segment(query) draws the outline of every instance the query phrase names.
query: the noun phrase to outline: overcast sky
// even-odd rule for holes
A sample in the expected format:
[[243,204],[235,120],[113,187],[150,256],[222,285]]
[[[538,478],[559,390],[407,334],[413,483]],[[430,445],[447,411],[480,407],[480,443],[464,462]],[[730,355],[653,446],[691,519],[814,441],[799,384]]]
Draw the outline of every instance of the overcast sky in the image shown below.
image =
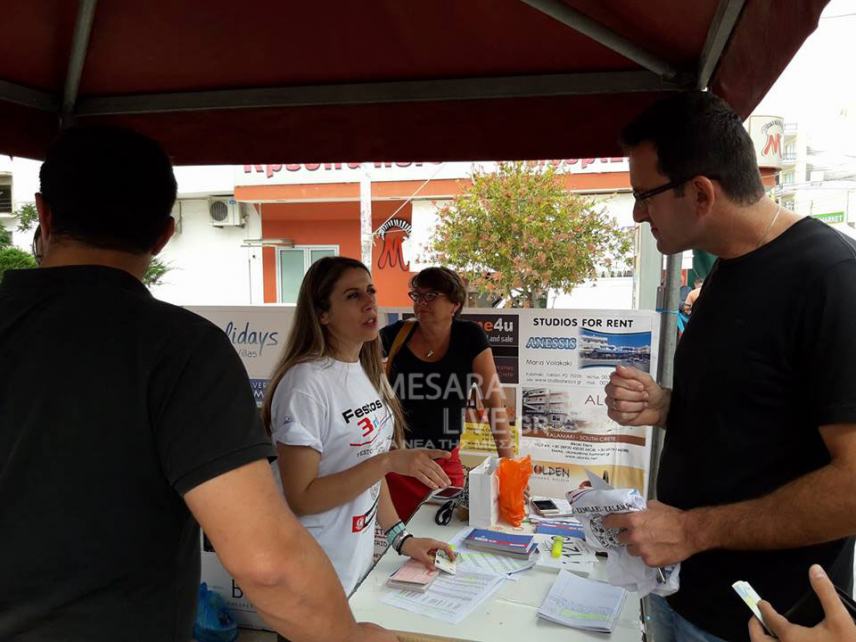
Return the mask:
[[832,0],[826,7],[817,29],[807,40],[767,95],[756,109],[755,113],[782,116],[786,122],[796,121],[799,127],[810,132],[812,145],[856,155],[856,82],[853,71],[856,64],[856,0]]

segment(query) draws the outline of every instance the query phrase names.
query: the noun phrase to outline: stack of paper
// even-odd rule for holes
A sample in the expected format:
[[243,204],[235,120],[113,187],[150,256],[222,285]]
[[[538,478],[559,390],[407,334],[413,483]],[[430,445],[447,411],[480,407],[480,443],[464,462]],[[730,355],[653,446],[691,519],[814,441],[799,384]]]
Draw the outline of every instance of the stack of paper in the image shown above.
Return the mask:
[[627,593],[624,589],[604,583],[581,578],[563,569],[559,574],[550,591],[538,611],[539,617],[570,627],[603,632],[612,632],[623,607]]
[[520,535],[485,529],[473,529],[463,542],[469,549],[501,554],[524,559],[528,559],[535,546],[532,535]]
[[572,523],[560,521],[542,521],[536,524],[535,534],[555,535],[571,538],[585,539],[585,534],[583,526],[579,523]]
[[429,587],[439,574],[439,570],[429,570],[420,562],[410,559],[387,579],[387,585],[393,588],[422,592]]

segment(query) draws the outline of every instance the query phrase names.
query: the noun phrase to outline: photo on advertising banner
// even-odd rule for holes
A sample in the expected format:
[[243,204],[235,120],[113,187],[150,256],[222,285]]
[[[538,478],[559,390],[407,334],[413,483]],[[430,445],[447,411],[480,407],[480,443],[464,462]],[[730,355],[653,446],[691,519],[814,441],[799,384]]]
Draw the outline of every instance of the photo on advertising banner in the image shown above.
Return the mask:
[[621,334],[609,333],[583,329],[580,333],[580,368],[605,367],[613,368],[618,365],[634,367],[645,372],[650,372],[651,338],[651,332],[642,332]]
[[[485,407],[482,399],[477,389],[473,389],[466,411],[464,425],[464,430],[461,436],[460,444],[461,450],[496,454],[497,450],[495,441],[490,428],[489,417],[490,410]],[[520,430],[517,414],[517,388],[513,386],[502,386],[503,392],[506,403],[505,407],[495,411],[497,415],[507,419],[511,433],[511,439],[515,453],[519,451]]]
[[552,439],[569,439],[575,434],[625,434],[645,438],[644,428],[620,426],[608,418],[604,403],[605,393],[600,389],[573,387],[522,387],[522,407],[521,430],[524,437],[538,437]]

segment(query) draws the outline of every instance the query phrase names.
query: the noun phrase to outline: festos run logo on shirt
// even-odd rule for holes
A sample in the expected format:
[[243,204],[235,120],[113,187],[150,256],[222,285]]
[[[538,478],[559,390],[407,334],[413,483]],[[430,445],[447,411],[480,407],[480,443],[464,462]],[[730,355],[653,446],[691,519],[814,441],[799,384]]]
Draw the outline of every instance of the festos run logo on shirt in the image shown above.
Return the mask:
[[351,424],[352,421],[356,422],[356,426],[360,432],[356,440],[349,443],[350,446],[357,447],[371,444],[381,433],[381,430],[390,416],[388,413],[378,422],[376,418],[372,416],[374,412],[386,409],[380,398],[358,407],[345,409],[341,414],[346,424]]
[[224,332],[226,333],[239,355],[251,358],[261,356],[266,347],[272,347],[278,345],[279,332],[274,330],[259,329],[251,326],[249,321],[245,322],[243,326],[237,325],[232,321],[229,321],[224,328]]

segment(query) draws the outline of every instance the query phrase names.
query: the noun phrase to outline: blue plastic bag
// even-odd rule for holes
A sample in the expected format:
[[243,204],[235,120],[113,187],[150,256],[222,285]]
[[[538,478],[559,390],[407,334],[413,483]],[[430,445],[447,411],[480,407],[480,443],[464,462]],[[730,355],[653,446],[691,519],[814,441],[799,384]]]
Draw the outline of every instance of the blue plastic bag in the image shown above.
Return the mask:
[[198,594],[196,618],[193,629],[194,638],[199,642],[234,642],[238,637],[238,629],[236,623],[227,609],[223,599],[217,592],[209,591],[206,583],[202,583],[199,588]]

